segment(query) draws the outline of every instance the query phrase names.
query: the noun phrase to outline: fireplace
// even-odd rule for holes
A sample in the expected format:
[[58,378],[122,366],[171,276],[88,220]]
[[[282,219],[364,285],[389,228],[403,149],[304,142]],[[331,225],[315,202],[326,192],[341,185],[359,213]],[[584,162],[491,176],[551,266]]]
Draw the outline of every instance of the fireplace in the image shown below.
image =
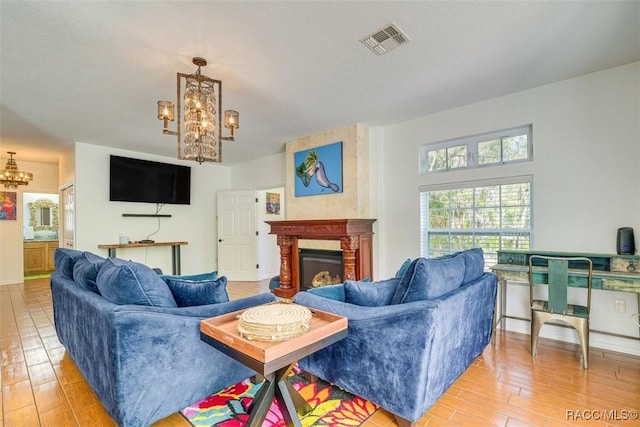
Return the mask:
[[280,249],[280,287],[273,290],[276,295],[283,298],[290,298],[300,291],[300,281],[298,239],[327,240],[339,240],[342,257],[343,269],[342,280],[360,280],[366,277],[373,278],[372,272],[373,224],[376,219],[319,219],[317,220],[301,220],[267,221],[271,228],[270,234],[277,234],[277,243]]
[[303,291],[312,288],[341,283],[343,282],[343,258],[342,251],[311,249],[301,248],[299,251],[300,290]]

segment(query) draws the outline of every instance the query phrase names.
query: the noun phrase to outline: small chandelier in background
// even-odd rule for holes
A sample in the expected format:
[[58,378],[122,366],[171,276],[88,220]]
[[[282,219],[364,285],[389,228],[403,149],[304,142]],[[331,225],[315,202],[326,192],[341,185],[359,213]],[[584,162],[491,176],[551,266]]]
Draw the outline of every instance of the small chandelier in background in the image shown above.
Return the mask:
[[178,151],[178,159],[194,160],[200,163],[207,161],[216,162],[222,162],[221,144],[222,140],[234,141],[234,129],[239,128],[239,112],[232,110],[226,110],[224,114],[224,126],[230,130],[229,136],[223,138],[221,126],[222,92],[222,82],[208,77],[201,74],[201,67],[206,66],[207,62],[204,58],[194,57],[192,62],[198,67],[195,74],[187,74],[177,73],[177,94],[178,116],[177,131],[170,131],[169,126],[169,121],[175,121],[174,103],[169,101],[158,101],[158,108],[157,117],[164,122],[163,134],[177,135]]
[[10,155],[10,159],[7,162],[4,170],[0,171],[0,183],[4,184],[5,188],[17,189],[19,185],[28,185],[33,179],[33,174],[29,172],[19,171],[16,163],[13,158],[14,152],[6,152]]

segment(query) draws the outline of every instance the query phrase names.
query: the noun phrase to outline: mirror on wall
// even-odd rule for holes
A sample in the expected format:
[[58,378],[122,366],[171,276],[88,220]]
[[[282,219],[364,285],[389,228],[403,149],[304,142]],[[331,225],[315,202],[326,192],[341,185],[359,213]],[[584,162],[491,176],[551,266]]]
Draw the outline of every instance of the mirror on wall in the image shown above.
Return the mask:
[[58,204],[46,199],[39,199],[34,202],[29,203],[29,207],[31,219],[29,225],[33,227],[35,231],[48,230],[55,231],[58,227]]
[[58,240],[58,194],[24,193],[24,210],[25,214],[24,225],[24,240]]

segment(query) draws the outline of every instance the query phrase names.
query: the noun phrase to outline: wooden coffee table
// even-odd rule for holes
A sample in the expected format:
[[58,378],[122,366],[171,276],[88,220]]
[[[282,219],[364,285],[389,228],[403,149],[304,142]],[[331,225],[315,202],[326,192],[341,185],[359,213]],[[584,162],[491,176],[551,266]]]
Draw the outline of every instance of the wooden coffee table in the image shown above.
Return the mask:
[[265,378],[265,382],[252,403],[249,413],[250,417],[247,424],[251,427],[260,427],[273,401],[277,400],[287,426],[301,426],[299,417],[312,409],[286,379],[295,364],[298,360],[346,337],[348,324],[347,318],[323,311],[312,309],[313,314],[308,331],[302,335],[280,342],[269,342],[250,340],[240,336],[238,329],[238,317],[244,310],[230,313],[201,321],[200,327],[202,340],[259,373]]

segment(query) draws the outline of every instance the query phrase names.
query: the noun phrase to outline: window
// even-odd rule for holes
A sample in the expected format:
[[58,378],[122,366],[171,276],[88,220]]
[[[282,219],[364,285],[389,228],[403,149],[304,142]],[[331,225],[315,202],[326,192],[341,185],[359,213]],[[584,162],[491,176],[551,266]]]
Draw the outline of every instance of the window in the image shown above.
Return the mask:
[[451,140],[438,143],[425,145],[420,148],[420,173],[424,174],[451,170],[461,168],[472,168],[502,164],[520,161],[527,161],[532,159],[532,125],[525,126]]
[[474,247],[481,247],[485,254],[485,264],[489,266],[497,263],[497,249],[529,249],[531,244],[532,228],[532,175],[459,183],[451,183],[420,187],[421,233],[421,257],[435,257]]

